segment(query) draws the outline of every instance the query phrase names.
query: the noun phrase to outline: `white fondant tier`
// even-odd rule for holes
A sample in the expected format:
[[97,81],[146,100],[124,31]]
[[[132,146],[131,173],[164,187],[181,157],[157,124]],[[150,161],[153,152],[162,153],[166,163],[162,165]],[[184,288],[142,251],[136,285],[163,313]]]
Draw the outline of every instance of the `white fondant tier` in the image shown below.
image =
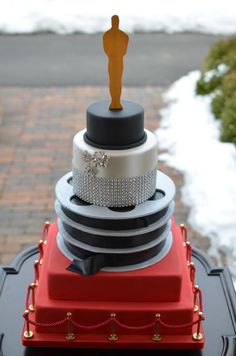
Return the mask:
[[123,150],[100,150],[88,144],[84,140],[85,129],[76,134],[73,141],[73,159],[72,163],[73,171],[73,185],[74,193],[80,198],[88,202],[99,206],[120,207],[135,205],[143,202],[149,198],[154,194],[156,187],[157,149],[157,140],[155,135],[146,129],[147,139],[145,143],[137,147]]
[[147,134],[147,139],[145,143],[137,147],[129,149],[119,150],[105,150],[99,149],[88,144],[84,140],[84,134],[86,130],[82,130],[74,136],[73,145],[73,161],[72,163],[74,168],[79,171],[85,172],[89,163],[94,166],[93,162],[89,162],[89,155],[87,160],[87,162],[84,157],[84,152],[88,152],[88,154],[92,156],[97,152],[101,152],[107,155],[108,160],[105,167],[101,166],[97,167],[96,177],[107,178],[128,178],[142,176],[147,174],[153,170],[157,170],[157,138],[152,132],[145,130]]

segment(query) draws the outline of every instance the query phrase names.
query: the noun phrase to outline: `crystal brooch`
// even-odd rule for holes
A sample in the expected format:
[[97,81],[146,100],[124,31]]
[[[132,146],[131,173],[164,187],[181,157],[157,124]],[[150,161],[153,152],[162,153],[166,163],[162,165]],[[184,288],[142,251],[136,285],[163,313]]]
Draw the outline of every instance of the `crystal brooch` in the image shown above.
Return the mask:
[[84,151],[82,154],[83,161],[87,164],[85,168],[85,173],[91,176],[96,176],[96,175],[98,172],[98,167],[102,167],[105,168],[108,166],[110,158],[105,152],[101,151],[97,151],[93,154],[91,154],[87,151]]

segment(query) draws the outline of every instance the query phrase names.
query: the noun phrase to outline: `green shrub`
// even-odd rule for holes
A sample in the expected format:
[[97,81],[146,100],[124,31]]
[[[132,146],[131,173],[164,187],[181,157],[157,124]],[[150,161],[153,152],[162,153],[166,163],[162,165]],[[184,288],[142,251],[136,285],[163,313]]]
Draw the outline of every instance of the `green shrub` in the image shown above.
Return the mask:
[[225,103],[225,97],[222,93],[220,94],[219,94],[214,97],[213,98],[211,104],[211,108],[214,115],[217,119],[220,119],[222,115],[222,113]]
[[231,37],[231,38],[218,41],[210,50],[205,60],[204,67],[202,71],[201,76],[196,85],[196,93],[199,95],[205,95],[212,94],[211,107],[214,116],[222,121],[221,130],[221,137],[222,141],[231,142],[236,143],[236,37]]
[[236,145],[236,91],[233,95],[226,100],[224,110],[222,114],[222,133],[221,135],[222,141],[228,142],[232,142]]

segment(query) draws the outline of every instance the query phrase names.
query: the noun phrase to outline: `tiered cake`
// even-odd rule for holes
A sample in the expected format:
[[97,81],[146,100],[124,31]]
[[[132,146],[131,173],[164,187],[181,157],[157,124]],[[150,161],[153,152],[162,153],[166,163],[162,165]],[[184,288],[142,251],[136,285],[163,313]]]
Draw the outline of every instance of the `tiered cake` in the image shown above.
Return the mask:
[[[201,326],[202,312],[201,291],[195,284],[194,277],[195,267],[191,260],[191,248],[186,239],[186,229],[175,225],[173,218],[175,186],[169,177],[157,170],[157,143],[156,136],[144,128],[144,112],[142,107],[138,104],[122,100],[122,110],[109,109],[109,101],[101,101],[90,106],[87,110],[87,128],[75,135],[73,142],[73,154],[72,171],[60,179],[56,187],[56,198],[55,209],[58,217],[52,225],[46,224],[40,244],[40,258],[35,264],[35,280],[28,290],[23,337],[23,344],[33,346],[56,346],[86,348],[203,348],[203,338]],[[47,231],[47,240],[43,239]]]

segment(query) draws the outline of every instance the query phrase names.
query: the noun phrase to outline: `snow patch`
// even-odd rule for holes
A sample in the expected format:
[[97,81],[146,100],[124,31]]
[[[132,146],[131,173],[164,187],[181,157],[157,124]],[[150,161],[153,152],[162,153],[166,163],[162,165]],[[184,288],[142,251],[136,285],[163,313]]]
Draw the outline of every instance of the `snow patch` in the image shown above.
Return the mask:
[[236,277],[236,150],[234,145],[229,143],[223,143],[219,141],[220,129],[220,121],[214,119],[210,106],[211,96],[196,96],[195,91],[196,83],[200,76],[200,71],[194,71],[183,77],[174,83],[164,97],[168,106],[161,111],[162,118],[160,128],[157,132],[160,148],[168,151],[159,157],[168,164],[183,173],[185,182],[182,191],[183,202],[190,208],[189,222],[192,227],[203,235],[211,237],[212,246],[209,252],[220,260],[219,250],[224,254],[232,273]]
[[205,82],[209,82],[213,77],[220,77],[227,73],[229,69],[229,67],[223,63],[222,63],[218,65],[216,69],[210,70],[204,75],[204,80]]
[[84,1],[80,0],[0,0],[0,32],[5,33],[32,33],[44,31],[50,31],[61,34],[70,34],[76,32],[92,33],[104,31],[110,26],[110,17],[114,14],[119,14],[121,21],[121,28],[128,32],[141,31],[147,32],[152,31],[163,31],[169,33],[189,31],[194,32],[231,35],[236,32],[236,8],[234,0],[217,1],[213,0],[178,0],[180,1],[166,0],[126,1],[122,1],[98,0],[100,1],[88,0]]

